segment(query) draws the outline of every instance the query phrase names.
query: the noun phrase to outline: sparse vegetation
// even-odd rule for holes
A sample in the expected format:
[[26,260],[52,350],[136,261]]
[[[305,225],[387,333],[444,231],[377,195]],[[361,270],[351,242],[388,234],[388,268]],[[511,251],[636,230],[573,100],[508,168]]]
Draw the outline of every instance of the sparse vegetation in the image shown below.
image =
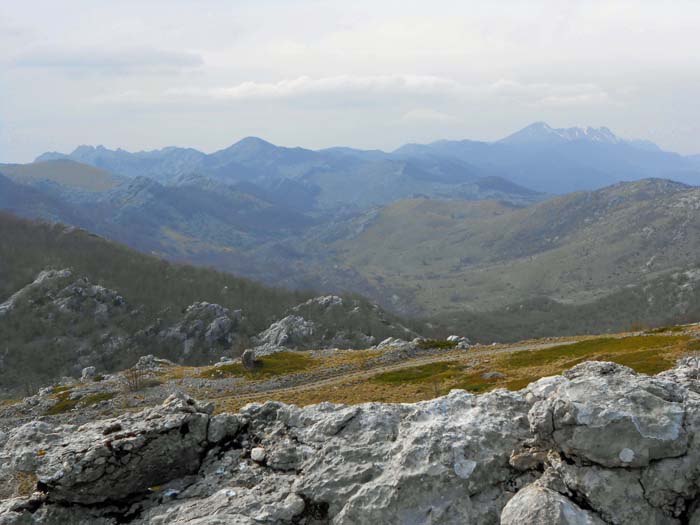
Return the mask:
[[454,349],[458,344],[454,341],[441,340],[431,339],[422,340],[418,343],[418,347],[422,349]]
[[125,370],[122,375],[122,380],[125,390],[129,392],[136,392],[142,389],[144,385],[144,380],[146,379],[146,375],[145,371],[135,367]]
[[590,359],[596,357],[608,356],[610,361],[623,357],[625,352],[638,352],[644,350],[664,348],[688,341],[688,336],[669,336],[654,335],[618,338],[596,338],[582,341],[568,345],[559,346],[543,350],[520,352],[511,354],[504,363],[509,369],[541,366],[550,364],[561,359],[574,364],[584,359]]
[[317,361],[306,353],[298,352],[280,352],[258,358],[258,366],[252,370],[245,369],[241,363],[234,363],[216,366],[206,369],[200,373],[200,378],[211,379],[219,379],[234,376],[244,376],[250,379],[260,379],[283,375],[291,374],[308,370],[314,365]]
[[80,398],[74,399],[69,398],[71,392],[63,392],[55,396],[57,397],[57,402],[46,411],[46,415],[58,415],[72,410],[78,407],[88,407],[96,405],[101,402],[113,399],[116,393],[110,392],[101,392],[88,395]]
[[30,496],[36,489],[38,479],[35,473],[31,472],[17,472],[15,473],[17,480],[17,494],[20,496]]
[[429,383],[436,379],[445,379],[448,377],[453,377],[459,373],[455,368],[458,364],[457,360],[456,361],[440,362],[423,365],[380,374],[372,378],[375,382],[387,384],[399,384],[408,382],[415,383]]

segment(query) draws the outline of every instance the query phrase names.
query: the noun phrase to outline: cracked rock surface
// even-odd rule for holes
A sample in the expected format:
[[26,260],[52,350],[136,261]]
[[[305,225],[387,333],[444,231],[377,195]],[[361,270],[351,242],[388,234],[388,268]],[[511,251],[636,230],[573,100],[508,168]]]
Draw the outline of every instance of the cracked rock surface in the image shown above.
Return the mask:
[[34,421],[0,435],[0,514],[0,524],[68,523],[237,524],[283,523],[296,524],[527,524],[700,524],[700,367],[696,359],[686,359],[670,371],[650,377],[612,363],[586,362],[559,376],[544,378],[517,392],[498,390],[477,396],[461,391],[418,404],[369,404],[346,406],[327,403],[301,408],[274,402],[249,405],[236,414],[212,414],[212,406],[198,403],[184,395],[173,395],[162,406],[78,427]]

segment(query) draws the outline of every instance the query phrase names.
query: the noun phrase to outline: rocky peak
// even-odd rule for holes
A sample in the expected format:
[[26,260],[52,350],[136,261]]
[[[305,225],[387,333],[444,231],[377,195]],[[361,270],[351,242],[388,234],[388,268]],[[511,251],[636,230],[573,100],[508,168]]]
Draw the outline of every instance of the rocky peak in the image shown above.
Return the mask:
[[618,137],[607,127],[594,128],[589,126],[585,128],[578,127],[562,128],[553,128],[544,122],[536,122],[516,132],[501,140],[500,142],[514,144],[557,143],[561,143],[577,141],[584,141],[611,144],[621,144],[627,142]]
[[14,309],[21,301],[29,296],[36,291],[47,286],[51,283],[69,278],[72,274],[68,268],[61,270],[46,270],[39,273],[33,282],[19,290],[4,302],[0,304],[0,317],[6,315]]

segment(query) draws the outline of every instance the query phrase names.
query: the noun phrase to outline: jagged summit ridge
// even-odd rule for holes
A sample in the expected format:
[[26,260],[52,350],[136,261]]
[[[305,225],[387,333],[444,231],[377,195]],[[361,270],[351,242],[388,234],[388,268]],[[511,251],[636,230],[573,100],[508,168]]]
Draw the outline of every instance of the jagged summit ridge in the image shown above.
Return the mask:
[[544,142],[569,142],[581,140],[593,142],[612,144],[619,144],[627,142],[615,135],[609,128],[605,127],[595,128],[590,126],[585,128],[580,127],[560,128],[554,128],[543,122],[536,122],[500,140],[501,143],[522,144]]

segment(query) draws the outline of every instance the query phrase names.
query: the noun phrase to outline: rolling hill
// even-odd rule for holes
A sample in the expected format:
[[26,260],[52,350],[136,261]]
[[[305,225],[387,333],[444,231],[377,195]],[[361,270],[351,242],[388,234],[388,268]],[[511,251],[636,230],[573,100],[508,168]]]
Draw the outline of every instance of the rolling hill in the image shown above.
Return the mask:
[[248,137],[227,148],[208,155],[191,149],[171,148],[149,152],[130,153],[123,150],[110,150],[103,147],[80,146],[70,154],[46,153],[36,160],[69,159],[106,169],[121,176],[150,178],[164,184],[175,184],[184,176],[196,174],[230,185],[245,185],[247,191],[266,195],[268,199],[285,202],[288,207],[299,210],[329,212],[364,209],[419,195],[447,198],[475,199],[496,198],[522,204],[534,202],[543,198],[538,193],[488,173],[481,173],[466,162],[448,158],[406,158],[382,152],[334,148],[317,151],[277,146],[258,138]]
[[[362,348],[388,337],[405,337],[413,334],[399,318],[358,296],[315,298],[311,291],[292,291],[271,287],[211,269],[171,263],[133,250],[85,231],[55,223],[38,223],[0,212],[0,332],[3,336],[0,348],[0,392],[24,388],[31,393],[38,387],[65,374],[79,375],[82,367],[95,366],[105,373],[133,365],[142,356],[150,354],[185,363],[214,363],[222,356],[240,355],[244,348],[254,346],[256,333],[262,345],[272,340],[278,346],[322,348],[326,346]],[[294,336],[297,324],[306,329],[303,338]]]
[[0,164],[0,173],[21,183],[34,183],[44,181],[49,181],[74,189],[97,192],[112,189],[124,182],[124,178],[116,176],[105,170],[68,159],[56,159],[26,164]]
[[493,202],[465,202],[422,199],[403,201],[388,207],[363,225],[362,230],[354,236],[338,240],[333,245],[339,263],[355,268],[370,282],[379,283],[393,290],[398,304],[419,305],[424,312],[489,311],[536,297],[547,297],[565,304],[582,304],[602,298],[614,291],[642,283],[671,271],[679,271],[699,263],[700,237],[700,189],[664,180],[653,179],[630,183],[623,183],[592,192],[574,193],[525,208],[519,208]]

